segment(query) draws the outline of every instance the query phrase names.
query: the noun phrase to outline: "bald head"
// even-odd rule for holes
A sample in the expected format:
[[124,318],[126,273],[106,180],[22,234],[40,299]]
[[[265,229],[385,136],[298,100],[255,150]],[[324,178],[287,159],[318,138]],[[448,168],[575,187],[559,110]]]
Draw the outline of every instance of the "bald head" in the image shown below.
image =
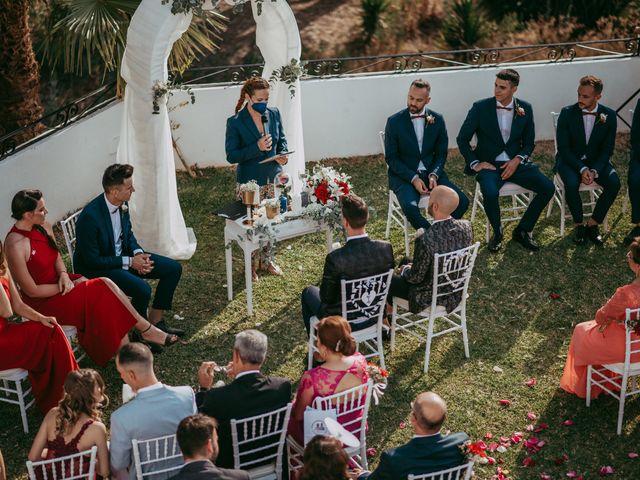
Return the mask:
[[446,418],[447,410],[446,404],[440,396],[432,392],[423,392],[417,396],[413,404],[413,413],[415,421],[414,426],[417,434],[430,434],[437,433],[441,428]]
[[448,218],[454,210],[458,207],[459,201],[458,195],[452,188],[442,185],[438,185],[432,190],[430,194],[428,210],[430,215],[436,220]]

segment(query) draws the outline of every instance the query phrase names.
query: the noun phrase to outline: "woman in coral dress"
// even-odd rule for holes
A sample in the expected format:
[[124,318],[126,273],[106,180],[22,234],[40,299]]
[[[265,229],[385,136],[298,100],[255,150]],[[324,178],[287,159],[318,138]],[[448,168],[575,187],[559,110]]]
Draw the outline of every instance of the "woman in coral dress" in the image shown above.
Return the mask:
[[53,238],[51,226],[45,222],[47,211],[41,191],[36,190],[22,190],[15,195],[12,202],[12,217],[17,220],[6,238],[5,245],[7,260],[12,274],[20,289],[24,302],[40,313],[55,317],[60,325],[71,325],[77,328],[79,342],[91,359],[103,368],[122,345],[128,341],[127,331],[135,327],[146,341],[166,345],[174,344],[179,339],[174,335],[168,335],[155,327],[137,313],[124,293],[110,280],[102,278],[88,280],[80,275],[68,273]]
[[[44,415],[59,402],[62,396],[65,378],[69,372],[78,368],[75,358],[65,336],[55,318],[42,315],[23,303],[7,271],[1,242],[0,245],[0,353],[0,370],[20,368],[28,371],[29,378],[36,403]],[[20,323],[10,322],[6,319],[14,314],[13,312],[30,320]]]
[[[636,238],[632,243],[627,254],[628,267],[635,273],[635,278],[630,284],[620,287],[604,306],[597,311],[595,320],[581,323],[575,327],[570,345],[565,367],[560,383],[561,388],[582,398],[586,398],[586,386],[588,365],[598,366],[605,364],[624,362],[626,341],[625,318],[627,308],[640,308],[640,238]],[[598,386],[592,386],[591,393],[592,398],[596,397],[603,391]],[[636,334],[632,334],[632,341],[639,338]],[[640,361],[638,358],[631,358],[633,362]]]
[[[302,446],[304,438],[304,410],[311,405],[316,397],[326,397],[367,383],[369,376],[367,370],[367,362],[363,355],[356,351],[356,344],[351,332],[351,327],[345,319],[339,316],[331,316],[323,319],[317,324],[317,345],[320,357],[324,360],[323,364],[305,372],[301,378],[292,411],[288,428],[288,433]],[[362,409],[356,412],[340,416],[338,420],[347,430],[353,431],[359,427],[358,422],[352,422],[363,415]]]

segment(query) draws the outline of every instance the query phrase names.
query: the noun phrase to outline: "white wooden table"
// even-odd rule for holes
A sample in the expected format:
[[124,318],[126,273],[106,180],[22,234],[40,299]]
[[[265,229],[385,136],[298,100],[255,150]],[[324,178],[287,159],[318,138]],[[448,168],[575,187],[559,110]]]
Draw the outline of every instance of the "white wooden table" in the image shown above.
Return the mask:
[[[246,217],[235,220],[226,219],[224,231],[226,274],[228,297],[229,301],[233,299],[233,278],[231,242],[236,242],[243,251],[245,268],[245,279],[248,315],[253,315],[253,293],[252,270],[252,253],[260,248],[260,236],[249,238],[248,231],[251,227],[242,224]],[[297,218],[275,225],[276,237],[277,242],[325,230],[327,251],[331,251],[333,240],[332,230],[327,226],[310,219]],[[284,215],[295,215],[290,212]]]

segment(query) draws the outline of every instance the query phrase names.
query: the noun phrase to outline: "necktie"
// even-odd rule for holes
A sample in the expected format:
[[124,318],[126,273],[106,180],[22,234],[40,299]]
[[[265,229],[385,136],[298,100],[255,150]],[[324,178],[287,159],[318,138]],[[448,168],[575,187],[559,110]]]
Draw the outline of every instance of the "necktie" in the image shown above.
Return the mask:
[[582,111],[582,115],[585,116],[591,115],[592,116],[596,116],[597,114],[597,112],[592,112]]
[[496,107],[497,110],[505,110],[510,111],[513,109],[510,107],[505,107],[498,105]]

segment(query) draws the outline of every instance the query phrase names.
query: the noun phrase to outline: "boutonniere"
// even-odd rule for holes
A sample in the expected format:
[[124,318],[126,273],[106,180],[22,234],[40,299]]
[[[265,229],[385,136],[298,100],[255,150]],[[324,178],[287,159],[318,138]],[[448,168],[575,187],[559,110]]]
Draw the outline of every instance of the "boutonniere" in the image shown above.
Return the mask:
[[600,113],[598,117],[598,122],[602,124],[606,123],[608,115],[604,113]]
[[123,203],[120,208],[121,212],[123,213],[127,213],[129,209],[127,204]]
[[516,115],[519,117],[524,117],[525,115],[525,111],[523,107],[519,105],[516,105],[515,110]]
[[426,116],[426,124],[431,125],[433,125],[435,122],[435,116],[431,114],[430,114]]

